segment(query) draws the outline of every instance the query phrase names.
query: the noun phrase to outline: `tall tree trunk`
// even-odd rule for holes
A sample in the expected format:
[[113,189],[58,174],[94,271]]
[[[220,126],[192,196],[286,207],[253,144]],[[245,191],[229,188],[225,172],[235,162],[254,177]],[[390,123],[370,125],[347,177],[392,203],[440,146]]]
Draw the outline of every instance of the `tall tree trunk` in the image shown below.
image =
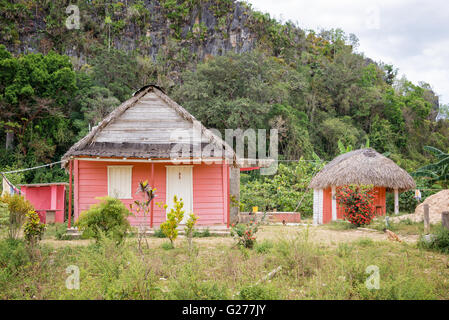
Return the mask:
[[8,151],[8,149],[12,149],[14,140],[14,132],[11,130],[7,130],[6,135],[6,142],[5,147]]

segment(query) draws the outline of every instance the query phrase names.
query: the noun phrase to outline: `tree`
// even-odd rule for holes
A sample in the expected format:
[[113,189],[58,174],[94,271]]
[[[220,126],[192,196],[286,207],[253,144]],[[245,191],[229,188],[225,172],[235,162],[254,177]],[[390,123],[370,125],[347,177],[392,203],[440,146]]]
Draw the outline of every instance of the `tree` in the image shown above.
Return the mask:
[[441,184],[443,188],[449,188],[449,153],[446,153],[434,147],[429,146],[425,146],[423,149],[430,153],[436,158],[436,162],[430,164],[422,167],[417,170],[414,174],[414,176],[419,177],[425,177],[429,179],[434,183]]
[[0,123],[6,130],[6,149],[12,148],[13,139],[16,135],[26,154],[26,149],[22,142],[27,130],[32,123],[49,115],[62,117],[69,97],[76,89],[75,74],[72,69],[71,63],[68,57],[51,52],[47,55],[37,54],[29,54],[17,57],[13,57],[4,46],[0,44]]

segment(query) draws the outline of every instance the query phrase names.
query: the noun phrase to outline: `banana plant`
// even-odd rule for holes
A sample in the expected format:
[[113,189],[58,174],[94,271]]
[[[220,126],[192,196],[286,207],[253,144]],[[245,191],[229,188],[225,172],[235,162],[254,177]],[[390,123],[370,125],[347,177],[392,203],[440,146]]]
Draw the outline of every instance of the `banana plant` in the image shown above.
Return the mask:
[[424,177],[429,179],[433,183],[440,184],[443,188],[448,188],[449,184],[449,153],[446,153],[434,147],[429,146],[425,146],[424,150],[430,153],[435,156],[436,160],[435,162],[422,167],[415,171],[413,174],[414,177]]

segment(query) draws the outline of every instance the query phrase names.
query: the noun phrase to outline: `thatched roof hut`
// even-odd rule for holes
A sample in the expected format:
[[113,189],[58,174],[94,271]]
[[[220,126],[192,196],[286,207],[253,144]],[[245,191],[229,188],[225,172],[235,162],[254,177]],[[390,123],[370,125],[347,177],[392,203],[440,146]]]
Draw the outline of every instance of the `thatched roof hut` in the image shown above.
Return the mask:
[[375,192],[373,203],[375,207],[376,212],[382,215],[386,213],[386,191],[394,192],[394,212],[399,214],[399,192],[415,188],[415,183],[412,177],[403,169],[398,166],[390,159],[369,148],[352,151],[344,154],[337,157],[325,166],[312,180],[309,187],[314,189],[314,223],[318,224],[327,223],[334,220],[343,218],[343,208],[336,202],[336,192],[338,187],[354,184],[361,185],[373,185]]
[[390,191],[396,189],[403,191],[415,188],[415,183],[412,177],[403,169],[398,166],[390,159],[382,155],[371,148],[366,148],[352,151],[341,155],[337,157],[326,165],[311,181],[310,187],[314,189],[325,189],[330,186],[343,186],[352,184],[365,185],[371,185],[383,187]]

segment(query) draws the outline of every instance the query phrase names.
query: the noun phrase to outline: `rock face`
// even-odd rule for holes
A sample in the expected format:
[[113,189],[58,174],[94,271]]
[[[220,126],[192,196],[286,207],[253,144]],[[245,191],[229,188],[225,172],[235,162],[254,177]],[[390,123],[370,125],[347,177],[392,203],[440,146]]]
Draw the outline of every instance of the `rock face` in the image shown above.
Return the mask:
[[[255,48],[260,36],[251,25],[252,11],[246,4],[229,0],[219,0],[202,1],[190,6],[181,13],[174,13],[174,8],[167,8],[167,0],[123,1],[127,4],[108,11],[101,7],[93,5],[86,0],[79,6],[80,16],[80,30],[68,30],[65,26],[65,22],[69,14],[64,14],[66,7],[61,4],[57,8],[36,4],[36,8],[29,9],[29,14],[19,17],[0,15],[1,25],[15,25],[18,37],[7,39],[0,39],[0,44],[5,44],[11,52],[19,53],[40,52],[45,53],[52,49],[79,59],[84,60],[92,46],[96,44],[109,44],[114,48],[126,51],[138,50],[142,54],[150,56],[155,60],[160,50],[170,45],[170,40],[175,40],[181,47],[189,49],[190,53],[201,60],[209,55],[222,55],[230,50],[239,53],[247,52]],[[112,24],[105,25],[105,16],[111,16]],[[138,14],[135,8],[143,3]],[[112,33],[109,41],[108,32]],[[108,25],[112,31],[108,30]]]

